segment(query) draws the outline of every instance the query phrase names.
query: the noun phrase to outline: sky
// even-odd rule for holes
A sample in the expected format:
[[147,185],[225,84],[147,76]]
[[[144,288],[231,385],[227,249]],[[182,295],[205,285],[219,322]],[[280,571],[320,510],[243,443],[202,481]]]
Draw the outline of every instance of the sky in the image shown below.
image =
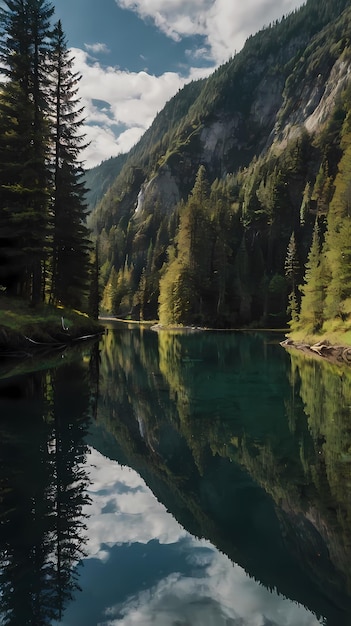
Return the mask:
[[241,49],[248,36],[303,4],[300,0],[54,0],[56,22],[60,18],[75,65],[75,70],[82,75],[79,94],[85,111],[85,134],[90,144],[81,155],[86,167],[90,168],[111,157],[128,151],[139,139],[165,104],[186,82],[207,76]]

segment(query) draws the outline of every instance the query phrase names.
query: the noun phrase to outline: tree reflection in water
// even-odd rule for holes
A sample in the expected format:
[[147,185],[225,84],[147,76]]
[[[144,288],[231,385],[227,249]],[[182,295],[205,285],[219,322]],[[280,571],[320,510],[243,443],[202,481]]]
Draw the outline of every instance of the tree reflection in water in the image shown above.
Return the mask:
[[158,334],[142,330],[110,332],[105,338],[102,354],[98,421],[115,439],[118,459],[138,470],[157,496],[184,526],[194,535],[207,538],[264,585],[302,603],[317,615],[326,617],[328,623],[348,624],[351,618],[350,581],[350,507],[351,435],[350,420],[351,370],[334,369],[324,364],[304,360],[298,355],[290,357],[280,346],[274,335],[255,333],[207,333],[162,332]]
[[65,606],[77,588],[76,565],[83,555],[85,523],[82,508],[87,501],[86,491],[87,480],[84,468],[87,450],[84,439],[89,423],[91,394],[87,368],[80,361],[48,371],[39,371],[26,376],[0,381],[0,393],[2,404],[0,427],[0,581],[1,588],[0,603],[1,624],[15,626],[33,625],[43,626],[61,618]]
[[78,589],[77,564],[84,555],[87,475],[85,464],[87,452],[86,437],[91,417],[95,417],[87,441],[106,456],[136,469],[166,508],[193,536],[207,539],[264,586],[302,604],[331,626],[351,623],[350,579],[351,399],[351,369],[340,369],[283,351],[274,335],[255,333],[155,333],[141,329],[110,331],[102,340],[101,361],[97,347],[90,357],[61,367],[1,382],[0,449],[0,623],[13,626],[45,626],[61,619],[65,607]]

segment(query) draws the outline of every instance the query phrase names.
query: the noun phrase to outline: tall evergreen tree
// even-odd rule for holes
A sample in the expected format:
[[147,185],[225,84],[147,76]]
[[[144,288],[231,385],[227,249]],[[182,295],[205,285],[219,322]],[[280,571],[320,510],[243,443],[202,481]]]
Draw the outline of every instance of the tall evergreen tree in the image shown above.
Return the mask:
[[284,268],[285,270],[285,275],[290,283],[294,293],[298,279],[298,275],[300,270],[300,265],[297,248],[295,235],[294,231],[291,235],[288,246],[287,251]]
[[314,228],[312,242],[306,265],[304,280],[304,284],[300,288],[302,293],[301,306],[299,325],[313,332],[320,330],[323,322],[324,294],[325,290],[322,273],[322,263],[320,239],[318,221],[316,220]]
[[310,209],[310,207],[312,192],[311,183],[308,181],[305,186],[303,194],[302,199],[300,210],[300,226],[304,226],[307,220],[307,216]]
[[193,189],[186,204],[181,206],[179,230],[176,240],[176,255],[167,266],[160,282],[160,292],[159,301],[160,307],[159,314],[166,323],[191,323],[201,321],[206,312],[203,300],[209,295],[212,246],[213,231],[210,218],[209,189],[204,166],[200,166],[196,178]]
[[351,141],[350,116],[344,121],[342,146],[344,153],[338,165],[338,172],[334,182],[335,192],[330,204],[327,221],[327,230],[325,240],[325,250],[328,269],[330,276],[326,290],[326,316],[329,318],[342,317],[350,312],[351,292],[351,254],[350,245],[351,223]]
[[84,136],[79,132],[83,121],[79,100],[76,96],[80,77],[72,71],[73,61],[69,54],[60,21],[53,30],[50,23],[55,8],[46,0],[5,0],[0,10],[0,70],[4,77],[0,94],[0,283],[11,293],[22,296],[35,303],[49,296],[52,302],[81,306],[88,285],[90,249],[89,232],[85,224],[86,210],[84,199],[85,189],[81,179],[84,171],[77,157],[84,146]]
[[54,147],[53,164],[53,217],[54,221],[53,236],[52,282],[50,298],[53,303],[61,302],[68,305],[80,306],[87,286],[89,274],[89,232],[86,226],[86,207],[84,197],[86,191],[81,179],[83,172],[81,164],[78,160],[79,154],[84,145],[84,135],[80,133],[83,122],[82,113],[77,94],[80,76],[72,70],[73,60],[70,56],[60,20],[54,29],[52,59],[52,80],[54,85],[53,110]]
[[[50,20],[54,10],[51,4],[43,0],[5,0],[4,5],[0,10],[2,29],[0,33],[0,52],[1,72],[6,78],[1,87],[0,110],[0,152],[1,156],[0,171],[0,234],[2,271],[1,280],[10,291],[27,296],[34,304],[42,298],[45,278],[44,265],[47,252],[49,216],[49,192],[47,162],[48,138],[49,128],[47,122],[48,55],[51,34]],[[11,266],[15,259],[15,269]]]

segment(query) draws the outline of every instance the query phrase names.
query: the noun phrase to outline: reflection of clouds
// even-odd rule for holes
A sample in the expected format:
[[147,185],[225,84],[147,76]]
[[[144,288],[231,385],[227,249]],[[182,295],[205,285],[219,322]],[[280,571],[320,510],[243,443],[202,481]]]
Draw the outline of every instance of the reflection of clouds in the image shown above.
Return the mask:
[[91,482],[89,492],[92,502],[87,506],[86,513],[90,516],[87,522],[89,539],[86,548],[89,557],[95,557],[105,561],[107,554],[105,550],[101,550],[101,546],[129,543],[147,543],[153,539],[157,539],[162,544],[174,543],[187,534],[167,511],[163,505],[158,502],[141,477],[134,470],[122,466],[104,457],[95,450],[91,449],[88,471]]
[[117,604],[113,596],[104,602],[103,615],[99,620],[100,626],[279,626],[316,626],[320,623],[310,612],[283,597],[269,591],[247,576],[242,568],[234,564],[224,555],[218,552],[208,541],[195,539],[184,530],[155,498],[142,479],[136,472],[104,457],[92,448],[89,459],[91,466],[89,471],[92,482],[90,489],[92,503],[88,508],[89,556],[107,562],[110,558],[112,545],[139,543],[147,544],[156,538],[160,544],[177,543],[179,551],[186,555],[187,573],[176,571],[163,577],[160,570],[158,583],[150,582],[150,587],[135,594],[130,589],[130,595]]
[[[212,548],[210,561],[205,569],[197,570],[196,546],[200,543],[193,540],[195,551],[194,570],[192,578],[185,577],[175,573],[162,580],[153,588],[143,591],[127,600],[123,606],[111,607],[105,611],[106,621],[101,622],[101,626],[181,626],[316,626],[321,623],[304,608],[282,597],[270,592],[246,575],[243,569],[231,563],[228,558]],[[204,562],[201,556],[200,561],[203,565],[208,559],[209,553]]]

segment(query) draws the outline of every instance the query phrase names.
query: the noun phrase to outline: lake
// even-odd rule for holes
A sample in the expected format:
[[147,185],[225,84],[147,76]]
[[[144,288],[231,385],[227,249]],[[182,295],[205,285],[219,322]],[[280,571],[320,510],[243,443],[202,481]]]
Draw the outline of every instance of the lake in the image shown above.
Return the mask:
[[351,624],[351,367],[338,367],[285,350],[278,344],[282,337],[276,333],[242,332],[168,332],[111,323],[100,343],[58,355],[55,361],[32,364],[33,372],[11,366],[0,382],[0,626],[265,626],[345,626]]

